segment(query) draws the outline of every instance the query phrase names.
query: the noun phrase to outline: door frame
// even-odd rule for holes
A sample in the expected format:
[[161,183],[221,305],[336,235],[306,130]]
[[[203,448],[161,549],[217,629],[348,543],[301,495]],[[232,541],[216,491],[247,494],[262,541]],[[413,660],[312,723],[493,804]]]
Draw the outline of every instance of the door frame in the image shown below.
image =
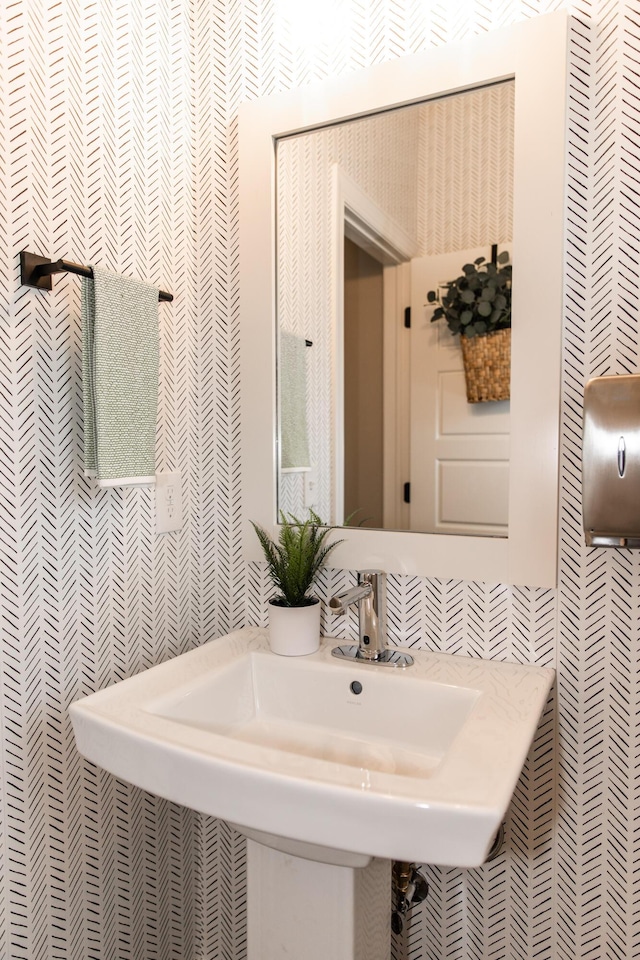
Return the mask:
[[[333,415],[334,435],[332,455],[332,481],[333,525],[342,526],[344,521],[344,280],[344,237],[347,237],[386,267],[401,264],[411,260],[418,252],[418,243],[397,222],[379,207],[336,162],[331,169],[331,248],[332,274],[331,305],[332,351],[331,363],[334,405]],[[385,415],[385,440],[387,436],[387,419]],[[385,376],[388,370],[385,359]]]

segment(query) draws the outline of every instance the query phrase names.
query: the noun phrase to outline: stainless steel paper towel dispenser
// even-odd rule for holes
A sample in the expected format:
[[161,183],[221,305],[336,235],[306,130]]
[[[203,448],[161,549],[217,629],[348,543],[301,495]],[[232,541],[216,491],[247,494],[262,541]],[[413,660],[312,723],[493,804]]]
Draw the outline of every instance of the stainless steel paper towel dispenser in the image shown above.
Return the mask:
[[594,378],[587,383],[585,390],[583,446],[583,518],[586,542],[589,546],[640,547],[640,375],[620,375]]

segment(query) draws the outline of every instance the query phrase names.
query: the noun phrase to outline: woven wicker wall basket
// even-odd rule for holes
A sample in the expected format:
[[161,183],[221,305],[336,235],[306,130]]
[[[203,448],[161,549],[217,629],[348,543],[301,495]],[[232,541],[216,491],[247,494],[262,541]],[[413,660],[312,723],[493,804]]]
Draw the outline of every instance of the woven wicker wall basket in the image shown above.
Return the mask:
[[509,328],[470,338],[461,336],[461,342],[466,383],[467,401],[473,403],[506,400],[510,399],[511,329]]

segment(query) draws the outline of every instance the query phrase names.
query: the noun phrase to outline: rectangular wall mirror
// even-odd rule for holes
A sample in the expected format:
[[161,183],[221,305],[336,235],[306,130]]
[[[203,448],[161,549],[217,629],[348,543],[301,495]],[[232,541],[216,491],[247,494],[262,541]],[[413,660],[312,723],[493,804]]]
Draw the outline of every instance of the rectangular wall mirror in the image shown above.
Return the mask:
[[[329,523],[346,526],[333,563],[350,568],[378,566],[390,572],[545,586],[556,582],[558,450],[565,162],[566,73],[568,17],[560,12],[290,93],[243,105],[240,116],[240,240],[241,262],[243,486],[247,557],[259,558],[249,518],[273,530],[280,509],[303,517],[310,506]],[[511,353],[501,400],[467,403],[460,337],[449,332],[445,319],[430,322],[450,282],[477,259],[513,267]]]
[[514,81],[510,80],[278,139],[276,143],[276,237],[278,448],[278,509],[302,517],[309,505],[334,526],[349,523],[366,528],[480,536],[508,536],[509,400],[468,403],[460,338],[451,334],[444,319],[431,323],[437,303],[427,303],[427,290],[444,295],[446,281],[459,277],[465,264],[484,256],[487,266],[499,251],[510,251],[512,234]]

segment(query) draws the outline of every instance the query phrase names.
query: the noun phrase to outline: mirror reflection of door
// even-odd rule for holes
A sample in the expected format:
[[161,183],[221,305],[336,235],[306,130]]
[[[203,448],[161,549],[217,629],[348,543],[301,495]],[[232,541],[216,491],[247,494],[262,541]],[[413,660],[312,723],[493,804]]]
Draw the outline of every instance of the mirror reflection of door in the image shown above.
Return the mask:
[[344,514],[353,524],[376,528],[383,527],[383,270],[382,264],[345,236],[344,262]]
[[459,338],[451,335],[444,320],[431,323],[435,305],[425,303],[425,291],[435,290],[461,272],[462,265],[483,256],[489,261],[491,249],[487,247],[413,259],[411,263],[412,292],[410,434],[410,467],[411,483],[410,526],[411,530],[469,535],[506,536],[508,524],[509,440],[509,401],[468,404]]
[[[459,338],[452,336],[443,321],[431,324],[434,306],[425,302],[425,291],[438,288],[461,271],[462,265],[481,256],[490,259],[490,248],[485,247],[432,256],[412,258],[405,268],[410,276],[411,324],[408,330],[401,321],[403,299],[384,297],[384,286],[394,282],[393,272],[404,268],[384,266],[349,239],[345,238],[344,265],[344,516],[365,527],[384,528],[390,509],[396,512],[392,526],[422,532],[494,536],[507,536],[509,457],[509,401],[468,404]],[[394,369],[383,358],[385,347],[389,352],[389,328],[397,339]],[[393,405],[395,421],[384,432],[384,411]],[[405,494],[408,498],[407,521],[401,520]],[[409,385],[402,399],[401,385]]]

